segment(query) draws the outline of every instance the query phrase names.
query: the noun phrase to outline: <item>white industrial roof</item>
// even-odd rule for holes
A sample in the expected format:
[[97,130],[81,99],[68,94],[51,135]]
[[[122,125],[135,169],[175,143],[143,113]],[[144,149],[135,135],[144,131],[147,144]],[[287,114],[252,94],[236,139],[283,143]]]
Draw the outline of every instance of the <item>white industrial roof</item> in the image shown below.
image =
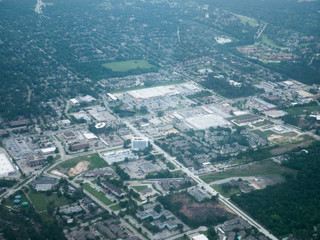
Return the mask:
[[186,119],[186,122],[196,129],[206,129],[212,126],[213,127],[222,126],[226,126],[230,125],[230,123],[222,117],[218,115],[214,114],[207,114],[205,115],[200,115]]
[[69,100],[71,101],[70,102],[73,104],[78,104],[79,102],[77,99],[73,98]]
[[51,153],[55,151],[56,147],[47,147],[49,148],[45,148],[41,149],[41,153],[44,154]]
[[160,86],[156,87],[148,88],[137,90],[128,91],[128,94],[135,98],[140,99],[146,99],[150,98],[163,96],[168,95],[172,95],[179,94],[179,93],[176,89],[175,85],[171,85],[167,86]]
[[10,173],[15,172],[15,169],[12,163],[8,157],[3,153],[0,153],[0,176],[6,176]]
[[95,134],[91,133],[85,133],[83,134],[86,139],[89,140],[93,139],[97,139],[97,136]]
[[208,238],[203,234],[199,234],[199,235],[192,237],[192,240],[208,240]]

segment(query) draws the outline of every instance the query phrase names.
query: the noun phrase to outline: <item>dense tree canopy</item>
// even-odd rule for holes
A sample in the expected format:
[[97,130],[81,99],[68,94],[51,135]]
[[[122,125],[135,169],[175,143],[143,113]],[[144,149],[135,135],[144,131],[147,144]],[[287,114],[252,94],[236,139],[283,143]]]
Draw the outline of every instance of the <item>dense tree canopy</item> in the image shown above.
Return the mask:
[[319,151],[320,143],[317,142],[305,151],[294,152],[290,154],[290,160],[283,165],[300,171],[296,178],[288,178],[284,184],[277,185],[269,187],[263,190],[255,191],[248,194],[243,194],[240,196],[233,196],[232,200],[258,220],[278,236],[283,236],[292,233],[299,239],[310,239],[310,234],[312,234],[313,227],[320,223],[320,213],[319,209],[320,203],[320,160]]

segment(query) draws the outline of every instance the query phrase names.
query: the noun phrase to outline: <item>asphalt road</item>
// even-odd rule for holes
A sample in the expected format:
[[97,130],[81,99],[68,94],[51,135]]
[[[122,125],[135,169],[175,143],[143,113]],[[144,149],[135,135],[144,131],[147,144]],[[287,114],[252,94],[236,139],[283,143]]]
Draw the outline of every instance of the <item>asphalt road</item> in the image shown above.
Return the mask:
[[[184,172],[202,187],[208,192],[215,196],[219,193],[213,189],[210,185],[206,183],[191,171],[180,163],[173,157],[171,156],[166,152],[154,143],[153,139],[149,139],[150,143],[153,145],[154,149],[163,154],[170,161],[175,164],[178,168]],[[218,200],[224,205],[228,207],[228,208],[248,222],[250,224],[255,227],[263,234],[269,238],[273,240],[278,240],[278,238],[277,238],[273,235],[266,229],[252,218],[245,213],[238,207],[235,205],[228,199],[224,197],[219,194]],[[135,135],[140,137],[144,137],[143,134],[130,123],[128,121],[124,121],[125,124],[132,130]]]

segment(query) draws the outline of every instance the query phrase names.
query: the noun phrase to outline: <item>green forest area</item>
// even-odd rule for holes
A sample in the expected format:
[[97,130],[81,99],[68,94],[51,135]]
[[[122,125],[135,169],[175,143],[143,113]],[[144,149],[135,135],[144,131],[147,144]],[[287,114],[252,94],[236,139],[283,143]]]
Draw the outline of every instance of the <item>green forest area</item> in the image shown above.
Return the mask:
[[283,165],[298,171],[297,177],[288,174],[286,183],[268,187],[266,189],[231,197],[232,201],[238,205],[273,232],[277,236],[282,237],[292,233],[298,239],[310,239],[313,232],[314,226],[320,223],[320,213],[319,209],[320,203],[320,159],[319,152],[320,142],[315,142],[312,146],[301,151],[302,149],[296,151],[289,154],[290,159]]

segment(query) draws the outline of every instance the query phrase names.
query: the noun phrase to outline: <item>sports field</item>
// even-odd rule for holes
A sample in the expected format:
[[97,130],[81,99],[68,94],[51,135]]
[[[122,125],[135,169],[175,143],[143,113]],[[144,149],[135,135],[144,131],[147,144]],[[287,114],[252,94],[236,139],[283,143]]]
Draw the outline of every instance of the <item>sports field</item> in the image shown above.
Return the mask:
[[110,69],[115,72],[126,72],[131,70],[140,69],[150,69],[155,68],[157,67],[153,65],[148,62],[149,61],[143,60],[129,60],[127,61],[114,62],[106,63],[102,64],[103,67]]

